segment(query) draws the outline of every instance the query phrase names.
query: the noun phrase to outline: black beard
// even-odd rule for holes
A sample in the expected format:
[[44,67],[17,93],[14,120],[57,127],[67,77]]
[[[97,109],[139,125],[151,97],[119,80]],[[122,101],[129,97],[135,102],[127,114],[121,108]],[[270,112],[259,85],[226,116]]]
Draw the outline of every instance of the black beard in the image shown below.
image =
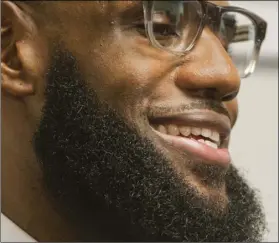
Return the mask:
[[168,161],[161,153],[157,151],[153,143],[139,135],[136,131],[126,124],[125,119],[107,105],[100,101],[92,89],[88,88],[75,59],[69,52],[60,50],[54,53],[50,69],[46,76],[47,82],[45,106],[42,111],[42,117],[33,141],[35,152],[42,165],[45,181],[54,199],[63,208],[63,212],[85,232],[80,240],[96,240],[89,232],[93,229],[112,237],[105,240],[120,241],[218,241],[240,241],[261,242],[265,229],[265,221],[263,212],[255,191],[250,188],[237,170],[232,165],[225,177],[229,201],[228,210],[222,215],[216,215],[212,209],[203,206],[202,200],[190,186],[186,186],[178,176],[168,165]]

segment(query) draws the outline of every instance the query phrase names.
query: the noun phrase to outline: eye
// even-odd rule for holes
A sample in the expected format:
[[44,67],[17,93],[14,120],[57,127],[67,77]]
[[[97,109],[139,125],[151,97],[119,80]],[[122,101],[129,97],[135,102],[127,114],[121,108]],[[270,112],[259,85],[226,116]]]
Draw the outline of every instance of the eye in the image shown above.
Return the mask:
[[[179,36],[179,35],[176,30],[175,26],[171,25],[172,24],[160,23],[153,23],[153,34],[156,38],[157,39],[163,39],[169,37],[175,37]],[[134,25],[140,34],[144,34],[145,36],[145,27],[144,23],[137,23]]]
[[144,23],[140,22],[141,23],[134,23],[133,28],[134,29],[141,35],[144,35],[142,36],[146,37],[145,27]]
[[175,36],[179,36],[177,32],[176,31],[176,26],[170,24],[162,23],[153,23],[153,33],[157,38],[161,38]]

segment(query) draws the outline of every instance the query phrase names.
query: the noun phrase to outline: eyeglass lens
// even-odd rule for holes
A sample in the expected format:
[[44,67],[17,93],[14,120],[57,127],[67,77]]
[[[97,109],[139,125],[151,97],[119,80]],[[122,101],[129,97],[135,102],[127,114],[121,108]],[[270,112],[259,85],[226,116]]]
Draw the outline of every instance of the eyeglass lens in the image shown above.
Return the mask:
[[[173,52],[186,52],[196,39],[198,33],[201,26],[203,12],[203,8],[201,2],[196,0],[196,1],[153,1],[152,22],[153,36],[158,46]],[[245,71],[253,58],[255,42],[255,25],[250,19],[243,14],[235,12],[225,12],[221,18],[221,22],[216,34],[228,52],[239,72],[240,76],[245,76]]]
[[153,10],[153,14],[152,18],[153,22],[153,34],[155,38],[159,45],[165,48],[175,52],[185,52],[194,40],[199,28],[201,22],[202,16],[202,8],[201,4],[197,1],[184,2],[182,1],[154,1]]
[[232,12],[225,12],[222,16],[219,34],[220,39],[223,40],[224,46],[238,70],[240,76],[242,77],[246,75],[246,69],[254,58],[255,38],[256,31],[255,30],[255,26],[251,19],[244,15],[240,13]]

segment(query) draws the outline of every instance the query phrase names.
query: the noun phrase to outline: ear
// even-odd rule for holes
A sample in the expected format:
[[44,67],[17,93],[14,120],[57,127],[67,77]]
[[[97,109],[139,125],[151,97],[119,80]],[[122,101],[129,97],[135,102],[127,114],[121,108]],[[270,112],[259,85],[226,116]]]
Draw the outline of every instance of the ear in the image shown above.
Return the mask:
[[1,77],[1,83],[2,91],[6,92],[14,96],[20,97],[34,94],[34,84],[30,78],[32,67],[32,57],[32,53],[34,53],[30,40],[36,31],[35,25],[30,16],[21,9],[14,3],[9,1],[1,1]]

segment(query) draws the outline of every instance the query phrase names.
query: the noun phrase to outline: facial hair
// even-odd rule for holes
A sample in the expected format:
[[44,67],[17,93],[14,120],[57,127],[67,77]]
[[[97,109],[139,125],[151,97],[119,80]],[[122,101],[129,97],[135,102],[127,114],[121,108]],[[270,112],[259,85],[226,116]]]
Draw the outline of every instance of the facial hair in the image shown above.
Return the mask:
[[75,58],[70,52],[58,48],[54,51],[52,61],[46,76],[47,85],[45,95],[46,100],[42,113],[42,117],[33,139],[34,150],[41,165],[47,187],[57,205],[61,206],[61,213],[66,215],[82,229],[87,229],[87,233],[79,240],[94,240],[94,236],[89,233],[91,229],[97,227],[98,231],[111,236],[110,241],[211,241],[239,241],[260,242],[266,229],[264,214],[256,193],[246,182],[235,167],[231,166],[224,178],[229,201],[227,211],[222,215],[216,215],[212,209],[203,206],[202,200],[192,187],[186,185],[169,165],[167,159],[158,151],[153,143],[136,132],[129,123],[106,103],[100,101],[96,92],[88,85],[78,67],[78,63]]

